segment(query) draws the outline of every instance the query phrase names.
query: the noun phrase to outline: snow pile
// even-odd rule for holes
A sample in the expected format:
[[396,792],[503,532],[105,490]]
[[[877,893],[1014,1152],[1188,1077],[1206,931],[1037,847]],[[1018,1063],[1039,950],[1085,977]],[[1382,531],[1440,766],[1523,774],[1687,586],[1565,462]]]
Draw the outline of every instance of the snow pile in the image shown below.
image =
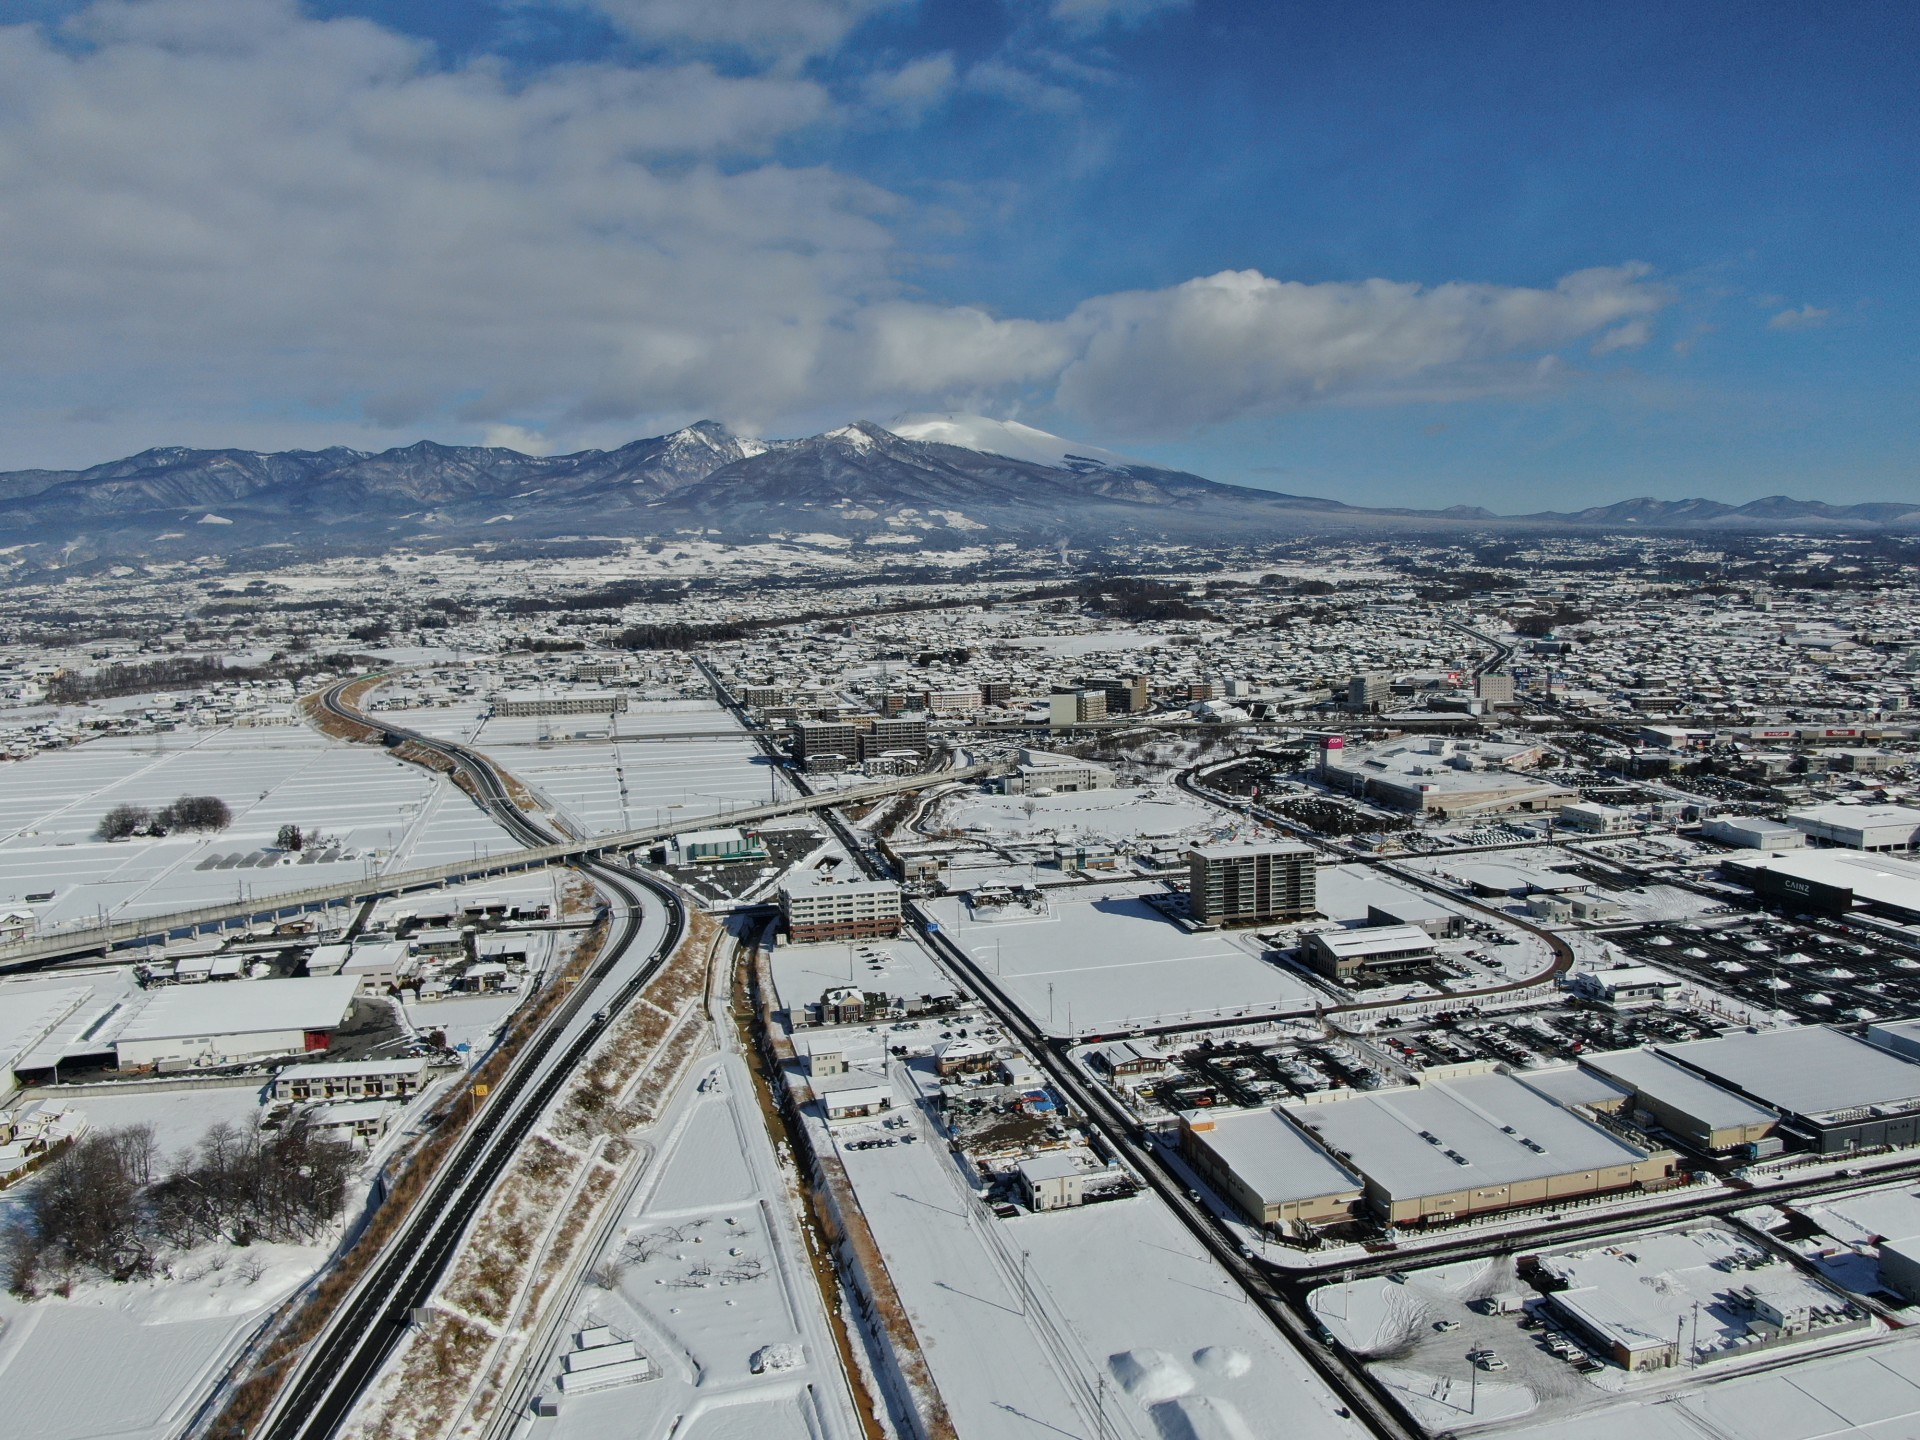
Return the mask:
[[1110,1369],[1125,1392],[1144,1406],[1152,1406],[1189,1394],[1194,1388],[1193,1377],[1170,1355],[1152,1348],[1122,1352],[1109,1358]]
[[758,1374],[785,1371],[800,1367],[805,1362],[800,1346],[787,1343],[777,1343],[764,1346],[754,1354],[750,1363],[751,1373]]
[[1238,1378],[1245,1375],[1250,1371],[1252,1364],[1250,1357],[1242,1351],[1230,1347],[1208,1346],[1195,1351],[1193,1357],[1195,1366],[1207,1375],[1219,1378]]

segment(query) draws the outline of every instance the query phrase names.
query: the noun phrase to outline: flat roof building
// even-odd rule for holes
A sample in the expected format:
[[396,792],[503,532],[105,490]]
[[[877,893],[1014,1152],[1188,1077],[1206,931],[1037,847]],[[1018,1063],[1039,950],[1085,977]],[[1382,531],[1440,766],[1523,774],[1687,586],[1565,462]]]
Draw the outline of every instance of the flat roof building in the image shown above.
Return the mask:
[[627,711],[628,699],[626,692],[603,689],[570,688],[561,690],[522,690],[502,692],[493,699],[494,714],[503,718],[584,715],[608,715]]
[[1576,972],[1570,979],[1569,988],[1576,993],[1618,1009],[1659,1003],[1683,987],[1679,980],[1650,966],[1627,963],[1600,969]]
[[1267,844],[1194,847],[1189,853],[1189,910],[1194,921],[1209,925],[1257,923],[1281,919],[1300,918],[1314,913],[1316,901],[1314,851],[1297,841]]
[[1920,919],[1920,866],[1894,856],[1837,850],[1819,850],[1775,855],[1727,856],[1721,866],[1733,878],[1751,887],[1758,897],[1795,909],[1842,914],[1859,907],[1905,921]]
[[1775,1110],[1715,1084],[1653,1050],[1640,1048],[1582,1056],[1581,1066],[1629,1091],[1634,1107],[1675,1138],[1697,1150],[1722,1154],[1769,1137],[1781,1117]]
[[323,1062],[288,1066],[276,1074],[269,1093],[272,1100],[300,1102],[348,1099],[405,1099],[417,1094],[424,1084],[429,1062],[425,1057],[408,1059]]
[[1424,965],[1436,959],[1433,940],[1426,930],[1414,925],[1383,925],[1358,929],[1316,932],[1307,936],[1304,948],[1307,959],[1316,971],[1327,978],[1344,981],[1364,974],[1385,973]]
[[1329,1225],[1352,1217],[1365,1189],[1360,1178],[1333,1158],[1279,1109],[1193,1111],[1181,1117],[1180,1147],[1189,1164],[1250,1223],[1295,1232],[1304,1227]]
[[1722,844],[1765,852],[1774,852],[1803,848],[1807,838],[1804,831],[1778,821],[1748,816],[1726,816],[1707,819],[1702,826],[1703,837]]
[[1727,1089],[1781,1113],[1787,1128],[1801,1133],[1822,1154],[1867,1147],[1912,1145],[1920,1140],[1920,1067],[1883,1049],[1825,1027],[1813,1026],[1768,1032],[1735,1034],[1713,1039],[1657,1048],[1657,1053]]
[[889,881],[828,882],[793,880],[779,887],[783,924],[794,941],[803,942],[891,936],[899,933],[902,923],[901,886]]
[[1317,1137],[1334,1156],[1364,1177],[1367,1203],[1378,1216],[1397,1225],[1410,1225],[1633,1188],[1672,1177],[1675,1157],[1669,1152],[1643,1150],[1504,1073],[1491,1072],[1288,1109],[1290,1118]]
[[122,1069],[239,1063],[260,1058],[328,1049],[333,1032],[344,1022],[360,984],[356,978],[344,975],[324,978],[272,979],[203,987],[169,987],[147,992],[145,1003],[120,1031],[115,1046],[117,1064]]
[[1897,805],[1862,805],[1828,804],[1789,813],[1787,823],[1804,832],[1812,843],[1871,852],[1911,852],[1920,847],[1920,809]]

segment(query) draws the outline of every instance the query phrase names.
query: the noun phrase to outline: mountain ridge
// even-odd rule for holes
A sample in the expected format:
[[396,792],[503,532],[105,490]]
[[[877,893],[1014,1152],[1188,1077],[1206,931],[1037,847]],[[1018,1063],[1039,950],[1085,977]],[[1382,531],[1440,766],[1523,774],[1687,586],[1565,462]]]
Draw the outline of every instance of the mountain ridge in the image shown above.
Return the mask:
[[[877,541],[896,539],[1055,541],[1155,537],[1192,543],[1223,534],[1302,533],[1318,529],[1480,527],[1607,529],[1920,528],[1920,504],[1876,502],[1843,506],[1773,494],[1739,505],[1700,498],[1666,500],[1643,496],[1574,511],[1501,516],[1472,505],[1429,509],[1356,506],[1340,500],[1257,489],[1154,466],[1014,423],[951,415],[903,419],[908,436],[865,420],[799,439],[760,441],[708,420],[618,447],[542,456],[498,446],[455,446],[427,440],[374,453],[345,446],[276,452],[160,446],[80,471],[28,470],[0,474],[0,531],[18,540],[69,541],[82,536],[116,551],[180,534],[183,525],[219,525],[229,545],[397,538],[410,531],[453,535],[509,521],[527,533],[661,533],[694,527],[738,537],[828,533]],[[994,442],[1025,452],[1014,456],[976,447]]]

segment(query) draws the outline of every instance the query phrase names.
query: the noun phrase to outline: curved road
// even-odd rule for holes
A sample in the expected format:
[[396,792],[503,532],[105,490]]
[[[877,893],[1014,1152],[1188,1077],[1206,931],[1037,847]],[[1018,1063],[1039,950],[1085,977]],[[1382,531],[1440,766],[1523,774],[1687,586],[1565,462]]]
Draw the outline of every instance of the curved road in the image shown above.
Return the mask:
[[[297,1362],[259,1434],[274,1440],[323,1440],[337,1431],[406,1330],[412,1308],[426,1304],[473,1217],[552,1099],[627,1003],[634,998],[677,946],[686,928],[685,912],[676,893],[650,876],[594,859],[579,865],[617,899],[617,919],[604,954],[571,995],[524,1043],[472,1126],[444,1162],[402,1226]],[[340,696],[350,681],[341,681],[323,694],[321,703],[331,714],[369,726],[442,755],[473,784],[478,802],[527,845],[551,844],[558,840],[515,807],[500,775],[485,755],[382,722],[351,709]]]

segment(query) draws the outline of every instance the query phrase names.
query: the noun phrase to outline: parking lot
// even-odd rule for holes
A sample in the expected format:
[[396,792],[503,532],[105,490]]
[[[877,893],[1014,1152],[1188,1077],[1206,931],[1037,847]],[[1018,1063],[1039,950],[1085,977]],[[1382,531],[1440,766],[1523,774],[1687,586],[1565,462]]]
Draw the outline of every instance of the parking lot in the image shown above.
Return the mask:
[[1253,1042],[1201,1045],[1181,1055],[1176,1072],[1153,1087],[1152,1096],[1166,1110],[1177,1111],[1222,1104],[1257,1106],[1338,1088],[1372,1089],[1394,1078],[1370,1061],[1357,1046],[1338,1040],[1325,1042],[1264,1044]]
[[1687,1008],[1652,1008],[1617,1012],[1594,1004],[1564,1003],[1521,1012],[1503,1012],[1489,1017],[1471,1009],[1415,1026],[1385,1026],[1376,1042],[1410,1066],[1421,1067],[1479,1059],[1495,1060],[1521,1067],[1576,1061],[1584,1053],[1655,1043],[1674,1043],[1717,1036],[1727,1027],[1706,1014]]
[[1629,935],[1609,936],[1635,957],[1766,1010],[1780,1010],[1809,1023],[1843,1023],[1920,1013],[1920,960],[1842,921],[1815,926],[1757,915],[1719,927],[1684,924],[1655,925]]

